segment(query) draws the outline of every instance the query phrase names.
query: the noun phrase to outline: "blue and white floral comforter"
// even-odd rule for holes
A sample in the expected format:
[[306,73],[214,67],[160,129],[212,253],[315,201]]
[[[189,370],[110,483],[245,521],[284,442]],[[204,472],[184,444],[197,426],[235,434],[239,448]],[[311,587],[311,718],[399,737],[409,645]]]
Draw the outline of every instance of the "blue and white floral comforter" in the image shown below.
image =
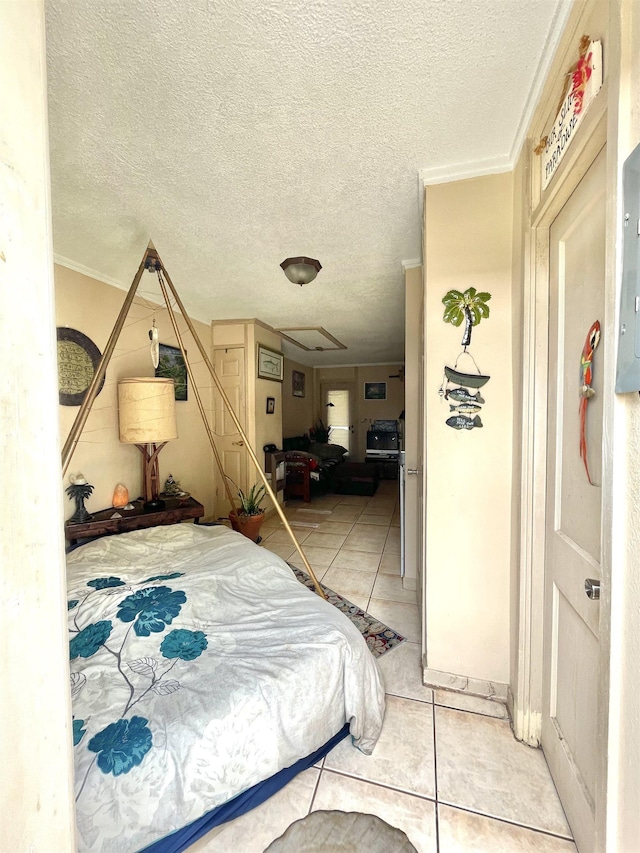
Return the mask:
[[174,831],[321,746],[348,721],[356,746],[370,754],[380,733],[384,711],[384,694],[376,664],[359,632],[343,614],[301,585],[281,559],[226,528],[180,524],[107,537],[87,544],[68,555],[69,627],[79,849],[95,851],[135,851]]

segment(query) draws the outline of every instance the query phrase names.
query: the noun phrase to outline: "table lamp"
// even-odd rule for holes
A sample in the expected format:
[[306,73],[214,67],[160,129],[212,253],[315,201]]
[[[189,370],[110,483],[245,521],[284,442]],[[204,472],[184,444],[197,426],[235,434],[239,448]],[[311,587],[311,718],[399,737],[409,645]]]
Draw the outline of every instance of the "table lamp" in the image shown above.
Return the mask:
[[175,410],[175,394],[173,379],[142,377],[121,379],[118,383],[119,428],[120,441],[124,443],[135,444],[142,453],[143,469],[144,509],[148,511],[158,511],[164,508],[164,502],[158,498],[159,482],[158,456],[167,441],[178,438]]

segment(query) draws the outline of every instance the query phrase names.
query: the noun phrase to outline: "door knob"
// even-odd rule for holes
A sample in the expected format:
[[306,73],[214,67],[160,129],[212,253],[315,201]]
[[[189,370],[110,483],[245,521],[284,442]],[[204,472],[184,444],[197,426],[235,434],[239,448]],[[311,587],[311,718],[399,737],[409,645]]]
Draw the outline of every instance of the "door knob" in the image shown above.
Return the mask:
[[585,588],[585,592],[587,596],[590,600],[600,600],[600,581],[597,579],[586,578],[584,584]]
[[418,470],[419,469],[406,469],[406,474],[409,475],[416,475],[419,473]]
[[244,446],[244,443],[241,439],[240,441],[236,441],[232,442],[233,445],[238,446]]

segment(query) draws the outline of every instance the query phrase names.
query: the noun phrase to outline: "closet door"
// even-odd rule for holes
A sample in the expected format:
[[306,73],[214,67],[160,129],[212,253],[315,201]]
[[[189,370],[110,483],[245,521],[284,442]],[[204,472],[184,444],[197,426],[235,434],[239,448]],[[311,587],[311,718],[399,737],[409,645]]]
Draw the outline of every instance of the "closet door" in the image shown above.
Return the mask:
[[[246,448],[226,407],[219,392],[214,389],[213,405],[214,421],[213,426],[214,436],[226,475],[231,478],[229,482],[234,497],[238,488],[246,489],[247,455]],[[245,352],[244,347],[231,347],[214,350],[214,368],[225,392],[243,428],[246,429]],[[217,470],[215,471],[216,485],[215,518],[227,516],[230,508],[222,478]]]

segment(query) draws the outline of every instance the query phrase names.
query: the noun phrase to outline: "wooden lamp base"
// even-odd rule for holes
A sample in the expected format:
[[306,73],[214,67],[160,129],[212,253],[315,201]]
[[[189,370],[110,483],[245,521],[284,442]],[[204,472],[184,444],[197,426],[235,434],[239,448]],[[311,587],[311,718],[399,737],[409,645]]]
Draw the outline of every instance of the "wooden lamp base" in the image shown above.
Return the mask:
[[142,454],[143,460],[143,485],[144,507],[145,511],[152,512],[163,510],[165,507],[165,502],[158,498],[159,490],[159,476],[158,455],[167,442],[163,442],[157,445],[154,443],[136,445]]

